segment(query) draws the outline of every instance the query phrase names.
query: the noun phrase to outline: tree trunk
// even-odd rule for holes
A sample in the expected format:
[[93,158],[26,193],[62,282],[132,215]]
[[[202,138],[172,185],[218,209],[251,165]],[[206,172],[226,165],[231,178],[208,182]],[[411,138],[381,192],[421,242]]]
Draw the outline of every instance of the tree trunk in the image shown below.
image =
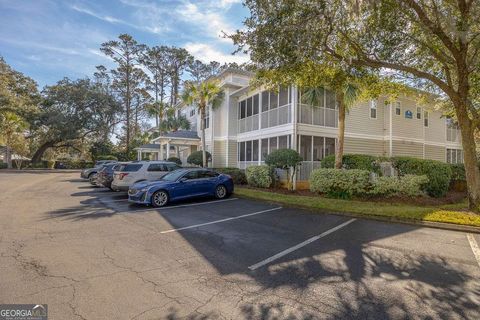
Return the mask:
[[5,149],[5,159],[7,164],[7,168],[10,169],[12,168],[12,153],[11,149],[7,143],[7,145]]
[[339,110],[338,129],[338,139],[335,158],[335,169],[342,169],[342,163],[344,146],[345,124],[345,107],[344,96],[343,92],[338,92],[337,97]]
[[457,112],[457,116],[462,138],[462,145],[464,153],[464,162],[467,186],[468,191],[469,209],[475,212],[480,212],[480,171],[478,165],[478,161],[476,153],[476,145],[474,135],[475,129],[471,120],[469,119],[467,114],[462,112]]
[[52,147],[53,147],[56,142],[54,141],[47,141],[39,147],[32,157],[31,161],[32,163],[36,163],[40,162],[42,157],[46,150],[47,150]]
[[205,122],[204,124],[205,116],[205,112],[204,108],[202,108],[200,109],[201,115],[201,133],[202,153],[202,167],[207,167],[206,144],[205,137]]

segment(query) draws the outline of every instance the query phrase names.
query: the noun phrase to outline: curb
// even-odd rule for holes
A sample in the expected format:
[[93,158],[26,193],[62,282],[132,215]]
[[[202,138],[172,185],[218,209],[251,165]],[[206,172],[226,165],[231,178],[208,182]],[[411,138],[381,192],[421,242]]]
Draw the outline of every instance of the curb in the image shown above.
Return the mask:
[[446,223],[439,222],[423,221],[410,220],[404,219],[392,218],[370,215],[366,215],[358,214],[347,212],[338,212],[324,211],[320,209],[315,209],[307,207],[297,206],[274,201],[270,200],[265,200],[247,196],[237,194],[236,196],[240,198],[251,199],[259,201],[264,201],[270,203],[274,203],[280,205],[284,207],[292,208],[296,208],[309,211],[311,212],[341,216],[351,217],[368,220],[372,220],[382,222],[398,223],[400,224],[413,225],[431,228],[447,230],[453,231],[457,231],[480,234],[480,227],[471,226]]

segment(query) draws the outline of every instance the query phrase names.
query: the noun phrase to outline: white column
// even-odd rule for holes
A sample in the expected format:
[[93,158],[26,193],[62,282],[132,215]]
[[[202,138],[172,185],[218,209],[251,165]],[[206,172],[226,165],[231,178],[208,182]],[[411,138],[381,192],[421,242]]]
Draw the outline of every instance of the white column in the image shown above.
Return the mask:
[[160,159],[158,160],[163,160],[164,158],[163,145],[164,144],[160,143]]
[[166,157],[164,158],[168,159],[170,156],[170,142],[167,142],[167,143]]
[[137,160],[140,161],[142,160],[142,151],[139,149],[137,152]]

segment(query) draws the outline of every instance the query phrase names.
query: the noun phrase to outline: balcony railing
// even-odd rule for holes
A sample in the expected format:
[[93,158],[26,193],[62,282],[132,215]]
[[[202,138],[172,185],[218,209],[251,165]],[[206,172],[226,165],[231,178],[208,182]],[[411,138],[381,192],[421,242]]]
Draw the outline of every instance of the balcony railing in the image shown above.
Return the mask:
[[313,107],[309,105],[303,104],[299,104],[299,123],[315,125],[319,126],[332,127],[336,128],[338,125],[338,110],[329,108],[319,107]]
[[262,128],[262,129],[281,125],[286,124],[291,122],[291,111],[290,104],[280,107],[276,108],[242,119],[238,120],[238,133],[250,132]]

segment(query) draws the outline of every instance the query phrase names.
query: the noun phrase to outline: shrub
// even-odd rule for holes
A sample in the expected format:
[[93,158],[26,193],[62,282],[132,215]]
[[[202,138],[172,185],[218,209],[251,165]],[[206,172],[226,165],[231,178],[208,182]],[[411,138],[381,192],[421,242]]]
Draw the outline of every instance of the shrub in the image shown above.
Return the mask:
[[226,174],[231,176],[234,183],[235,184],[240,185],[247,184],[247,178],[244,171],[238,168],[230,168],[226,167],[228,168],[217,168],[214,170],[220,173]]
[[60,169],[81,169],[94,167],[92,162],[87,162],[83,160],[75,160],[67,159],[65,160],[57,160],[55,163],[55,168]]
[[[199,166],[202,166],[203,162],[203,155],[201,150],[193,152],[188,156],[187,161],[187,163]],[[207,151],[206,153],[207,161],[211,161],[211,154]]]
[[253,166],[247,167],[246,172],[246,176],[248,184],[255,187],[265,188],[269,188],[272,184],[274,180],[273,181],[272,175],[272,171],[270,167],[266,165],[262,165],[258,166]]
[[[366,170],[380,174],[381,171],[378,157],[373,156],[369,155],[359,154],[345,154],[342,158],[342,164],[343,168],[348,170],[353,169]],[[334,168],[335,162],[335,155],[329,155],[321,160],[321,164],[322,168]]]
[[353,169],[349,170],[322,168],[311,171],[310,180],[310,191],[326,194],[331,197],[347,199],[353,197],[351,196],[363,195],[367,193],[369,186],[370,172],[366,170]]
[[451,179],[452,173],[450,165],[439,161],[431,160],[427,160],[408,157],[395,157],[391,159],[393,165],[401,177],[408,174],[419,175],[427,175],[429,182],[425,187],[425,191],[432,197],[443,197],[447,193]]
[[451,177],[451,181],[466,181],[465,170],[465,168],[463,164],[451,164],[450,166],[452,173]]
[[368,193],[375,196],[382,196],[386,197],[393,196],[405,196],[412,197],[420,195],[423,193],[422,190],[424,186],[428,183],[428,177],[425,175],[420,176],[412,175],[406,175],[401,177],[381,177],[377,178],[372,185],[371,189]]
[[97,162],[99,160],[113,160],[118,161],[118,158],[116,156],[112,155],[100,155],[96,157]]
[[177,163],[175,164],[182,165],[182,161],[177,157],[171,157],[167,159],[167,161]]
[[31,163],[29,164],[29,168],[38,169],[43,168],[47,168],[47,162],[45,161],[39,161],[41,162]]
[[287,170],[288,189],[291,189],[293,186],[293,182],[294,174],[297,168],[301,163],[303,159],[298,152],[292,149],[278,149],[273,151],[268,155],[266,157],[265,162],[269,167]]
[[8,168],[8,164],[3,162],[0,162],[0,169],[4,169]]

